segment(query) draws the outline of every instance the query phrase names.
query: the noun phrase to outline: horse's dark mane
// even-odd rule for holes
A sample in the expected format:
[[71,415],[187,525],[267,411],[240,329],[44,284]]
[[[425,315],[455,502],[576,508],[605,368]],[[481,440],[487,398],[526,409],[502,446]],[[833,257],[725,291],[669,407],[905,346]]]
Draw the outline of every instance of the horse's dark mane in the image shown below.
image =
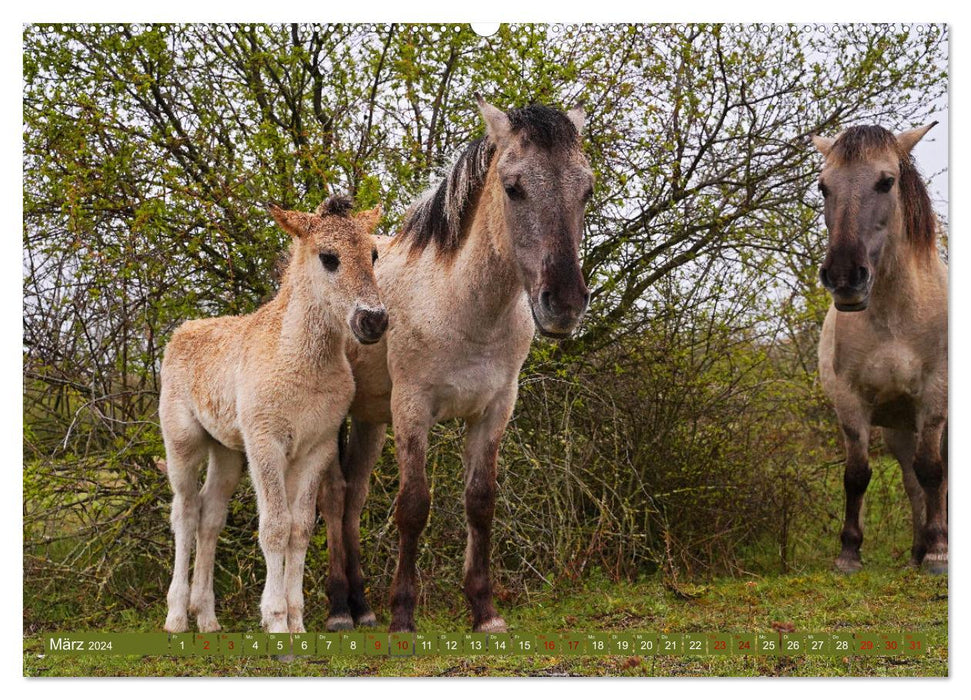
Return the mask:
[[830,154],[837,162],[847,164],[866,161],[874,154],[888,149],[897,155],[899,162],[899,176],[898,183],[903,211],[906,238],[921,252],[936,251],[936,238],[937,222],[926,187],[914,163],[911,155],[903,152],[894,134],[881,126],[851,126],[840,135],[833,145]]
[[[462,151],[437,185],[427,191],[408,211],[398,238],[411,244],[411,253],[418,254],[430,244],[434,244],[438,252],[445,255],[452,255],[461,247],[469,217],[477,201],[497,147],[486,136],[468,144]],[[559,110],[542,105],[530,105],[523,108],[510,110],[506,113],[510,121],[513,133],[521,133],[532,143],[541,148],[549,150],[571,147],[577,142],[578,132],[566,114]]]

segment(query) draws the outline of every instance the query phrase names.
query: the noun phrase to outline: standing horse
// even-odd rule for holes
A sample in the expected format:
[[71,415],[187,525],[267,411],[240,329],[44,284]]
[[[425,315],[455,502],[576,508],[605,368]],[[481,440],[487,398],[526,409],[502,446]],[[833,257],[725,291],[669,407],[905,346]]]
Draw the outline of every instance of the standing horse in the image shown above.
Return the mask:
[[[494,608],[489,565],[499,445],[516,400],[518,377],[536,328],[545,336],[564,339],[576,328],[590,299],[578,259],[585,205],[592,193],[593,175],[579,143],[585,115],[579,106],[566,113],[540,105],[504,112],[476,97],[488,131],[485,137],[469,144],[442,180],[409,209],[401,232],[384,246],[375,272],[392,321],[383,342],[360,350],[353,362],[357,391],[350,412],[352,424],[342,465],[347,483],[344,521],[347,557],[346,597],[331,596],[330,630],[376,623],[366,600],[360,562],[359,522],[371,472],[385,442],[386,424],[392,422],[400,477],[394,517],[399,531],[399,552],[391,597],[391,631],[414,631],[417,541],[427,521],[431,497],[426,472],[427,433],[436,422],[461,417],[468,427],[463,458],[468,529],[463,586],[476,631],[504,631],[505,623]],[[331,495],[321,489],[320,510],[333,508]]]
[[888,447],[900,463],[913,517],[912,563],[939,574],[947,571],[947,477],[946,444],[948,381],[947,354],[947,268],[939,258],[936,245],[936,221],[927,191],[909,155],[914,146],[934,124],[895,135],[877,126],[852,127],[833,139],[813,136],[814,144],[826,159],[818,184],[825,201],[825,220],[829,233],[827,254],[820,271],[820,280],[834,301],[824,321],[819,348],[819,370],[824,391],[833,402],[845,440],[846,462],[844,481],[846,496],[845,520],[841,535],[842,550],[835,564],[840,571],[851,572],[861,569],[860,548],[863,536],[859,510],[872,472],[867,461],[871,426],[881,426]]
[[[269,207],[277,223],[294,238],[291,260],[276,297],[250,315],[188,321],[177,329],[165,349],[159,412],[166,453],[168,474],[174,493],[171,521],[175,539],[175,566],[168,597],[167,632],[186,632],[188,612],[191,608],[201,632],[218,631],[212,583],[216,540],[225,523],[228,502],[240,478],[245,451],[257,498],[260,542],[268,569],[261,605],[263,626],[270,632],[303,632],[303,564],[314,520],[317,491],[342,493],[343,479],[337,459],[337,437],[355,390],[346,350],[352,335],[361,343],[375,343],[388,325],[372,267],[376,251],[370,235],[381,213],[377,209],[350,217],[350,199],[332,197],[313,215]],[[325,515],[329,532],[342,530],[341,514]],[[199,465],[208,453],[208,470],[203,490],[198,487]],[[197,547],[191,594],[189,588],[189,559],[194,539]]]

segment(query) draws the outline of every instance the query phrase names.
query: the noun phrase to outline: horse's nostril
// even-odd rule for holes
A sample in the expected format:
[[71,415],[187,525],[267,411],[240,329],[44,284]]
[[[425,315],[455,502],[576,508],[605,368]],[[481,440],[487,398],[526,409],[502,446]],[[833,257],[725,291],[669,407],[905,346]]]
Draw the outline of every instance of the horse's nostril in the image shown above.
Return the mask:
[[551,313],[553,311],[552,304],[552,295],[550,291],[544,290],[540,295],[540,303],[543,308]]
[[861,266],[858,271],[859,279],[859,284],[864,285],[868,281],[869,275],[869,270],[865,267]]
[[825,288],[831,288],[831,284],[829,278],[828,273],[825,267],[821,267],[819,271],[819,277],[821,282]]

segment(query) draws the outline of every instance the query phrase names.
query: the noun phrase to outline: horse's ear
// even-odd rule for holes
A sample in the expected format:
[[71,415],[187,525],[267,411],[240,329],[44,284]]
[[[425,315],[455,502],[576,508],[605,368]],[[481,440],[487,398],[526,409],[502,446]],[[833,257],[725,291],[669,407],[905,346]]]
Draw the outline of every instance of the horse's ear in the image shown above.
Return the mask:
[[300,238],[304,236],[309,229],[309,215],[302,212],[291,211],[283,209],[271,203],[266,205],[268,211],[282,229],[295,238]]
[[585,111],[582,102],[580,102],[567,112],[567,116],[576,129],[578,134],[582,134],[585,126]]
[[382,206],[379,204],[372,209],[360,212],[354,215],[354,219],[362,223],[369,232],[373,232],[377,227],[382,215]]
[[823,137],[818,135],[812,135],[812,141],[817,150],[824,156],[828,156],[829,153],[832,147],[835,142],[834,138]]
[[924,126],[902,132],[896,135],[896,140],[905,153],[909,154],[913,148],[931,128],[938,124],[938,120]]
[[502,111],[484,100],[480,93],[476,93],[475,96],[480,111],[486,123],[489,134],[497,143],[502,143],[507,139],[512,129],[510,121],[507,115]]

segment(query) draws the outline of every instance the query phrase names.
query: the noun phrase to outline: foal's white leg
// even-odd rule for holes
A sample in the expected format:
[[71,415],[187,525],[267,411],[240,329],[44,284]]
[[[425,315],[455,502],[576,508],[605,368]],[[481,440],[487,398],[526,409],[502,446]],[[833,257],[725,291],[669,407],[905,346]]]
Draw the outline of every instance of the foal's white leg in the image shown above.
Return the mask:
[[316,499],[321,475],[325,467],[339,469],[336,460],[336,443],[316,451],[290,465],[286,477],[286,486],[291,520],[290,533],[285,562],[285,584],[288,618],[288,628],[291,633],[301,633],[305,631],[303,621],[304,602],[303,585],[305,558],[316,516]]
[[189,571],[193,543],[199,522],[200,504],[198,481],[198,468],[204,454],[205,444],[203,436],[186,432],[178,439],[166,438],[166,459],[168,475],[173,492],[171,525],[175,541],[175,558],[172,580],[167,594],[168,612],[164,629],[172,634],[188,631]]
[[285,450],[279,442],[265,439],[254,443],[247,440],[247,455],[249,459],[249,468],[257,498],[259,517],[259,540],[266,562],[266,581],[261,601],[262,625],[267,632],[274,633],[287,632],[287,605],[284,582],[284,563],[291,527],[284,476],[286,471],[287,461]]
[[195,565],[193,574],[190,601],[190,611],[196,616],[199,632],[213,632],[221,630],[216,617],[213,584],[213,576],[216,545],[218,536],[225,525],[229,501],[239,482],[242,469],[243,455],[214,442],[210,447],[208,472],[201,493],[201,513],[197,537]]

